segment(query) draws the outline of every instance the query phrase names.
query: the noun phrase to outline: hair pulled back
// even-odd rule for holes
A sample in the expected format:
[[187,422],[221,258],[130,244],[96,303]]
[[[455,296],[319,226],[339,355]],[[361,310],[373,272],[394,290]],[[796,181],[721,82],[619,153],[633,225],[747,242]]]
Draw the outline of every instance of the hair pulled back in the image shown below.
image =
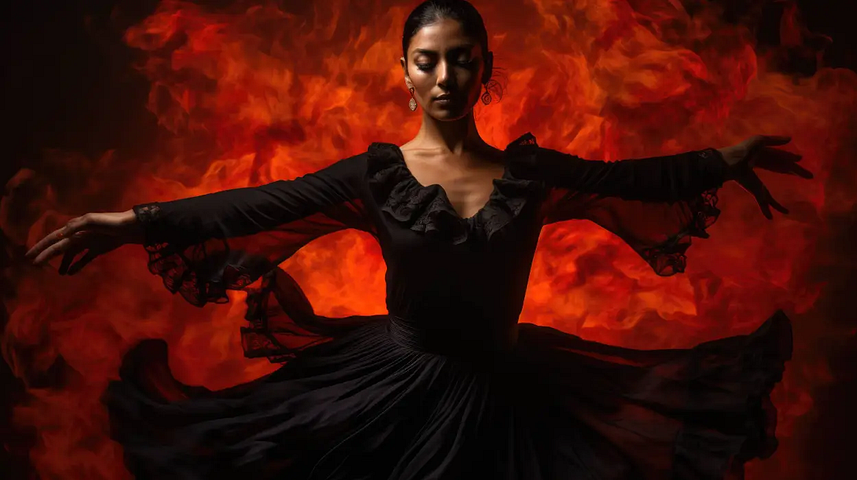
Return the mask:
[[[481,48],[483,58],[487,58],[489,53],[487,31],[482,16],[472,4],[465,0],[427,0],[417,6],[409,15],[405,21],[402,38],[403,56],[407,65],[407,52],[411,38],[417,34],[420,29],[444,19],[450,19],[459,22],[465,34],[476,39]],[[502,97],[504,87],[492,77],[501,69],[495,67],[490,74],[490,78],[486,85],[486,90],[491,91],[498,99]]]
[[411,38],[417,34],[419,30],[442,19],[452,19],[460,23],[465,34],[474,38],[478,41],[482,49],[483,57],[487,57],[489,51],[487,33],[482,17],[473,5],[465,0],[426,0],[413,10],[405,21],[402,39],[403,55],[407,60],[407,51]]

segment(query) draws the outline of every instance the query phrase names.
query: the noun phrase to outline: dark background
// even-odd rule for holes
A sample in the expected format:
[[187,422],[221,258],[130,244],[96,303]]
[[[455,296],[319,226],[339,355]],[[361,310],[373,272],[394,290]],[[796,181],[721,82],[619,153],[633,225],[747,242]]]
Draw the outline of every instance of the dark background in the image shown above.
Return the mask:
[[[11,1],[3,18],[4,51],[3,88],[3,155],[0,161],[0,185],[4,185],[20,168],[38,161],[47,149],[78,152],[94,158],[113,148],[133,156],[157,134],[156,119],[145,110],[150,83],[132,68],[136,53],[121,42],[122,31],[154,12],[158,0],[74,0],[52,1]],[[822,458],[814,479],[844,478],[852,469],[849,460],[857,441],[851,439],[855,430],[853,409],[857,408],[857,342],[854,336],[830,367],[837,381],[824,391],[814,391],[816,415],[806,458]],[[823,55],[823,65],[857,70],[857,27],[842,0],[797,0],[808,30],[833,38]],[[10,472],[9,479],[36,478],[26,458],[34,437],[26,432],[10,432],[9,419],[11,407],[23,393],[23,385],[14,377],[5,362],[0,362],[0,437],[8,447],[0,450],[0,472]],[[857,237],[857,216],[853,212],[836,223],[831,248],[838,250],[844,268],[830,273],[831,302],[849,306],[849,291],[857,283],[853,242]],[[759,45],[779,45],[779,21],[784,5],[771,2],[719,0],[726,8],[726,20],[736,22],[750,14],[762,15],[757,34]],[[816,67],[815,57],[798,49],[782,61],[781,69],[804,75],[812,75]],[[6,245],[0,252],[0,272],[9,263],[19,247]],[[0,285],[5,295],[12,293],[13,285]],[[0,325],[6,325],[6,311],[0,310]],[[853,322],[854,313],[844,313],[843,321]]]

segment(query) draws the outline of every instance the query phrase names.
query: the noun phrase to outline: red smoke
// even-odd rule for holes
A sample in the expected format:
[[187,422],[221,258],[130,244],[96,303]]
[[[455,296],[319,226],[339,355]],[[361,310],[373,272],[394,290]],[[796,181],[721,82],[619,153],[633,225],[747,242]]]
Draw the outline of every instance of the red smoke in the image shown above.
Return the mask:
[[[755,47],[753,19],[727,23],[716,3],[694,3],[692,15],[679,1],[631,0],[475,2],[485,18],[497,66],[504,68],[506,89],[502,102],[477,107],[479,129],[489,142],[500,146],[530,130],[542,145],[588,158],[617,159],[657,155],[736,143],[756,133],[792,135],[788,148],[801,153],[815,181],[761,174],[775,197],[792,212],[767,222],[751,197],[733,184],[720,190],[721,215],[708,240],[694,240],[686,273],[662,279],[619,239],[593,225],[574,221],[544,229],[521,321],[550,325],[592,340],[637,348],[687,347],[709,339],[750,332],[779,307],[791,314],[795,327],[795,355],[773,397],[779,411],[780,449],[769,461],[749,463],[747,479],[812,479],[800,428],[814,415],[814,391],[834,382],[823,342],[856,334],[829,321],[829,311],[818,306],[825,293],[825,278],[818,269],[836,262],[826,246],[830,217],[852,210],[855,204],[854,127],[857,77],[852,70],[823,68],[819,48],[831,41],[803,28],[797,8],[788,1],[781,22],[780,47]],[[140,52],[139,72],[152,84],[147,107],[157,117],[162,133],[144,157],[129,159],[111,151],[96,160],[55,151],[40,170],[21,170],[8,185],[9,199],[2,204],[0,227],[13,243],[26,246],[84,211],[128,209],[134,203],[178,198],[298,176],[364,150],[373,141],[403,143],[418,130],[420,115],[409,111],[400,67],[401,29],[412,2],[368,2],[357,11],[345,0],[311,4],[265,2],[251,6],[244,1],[216,10],[190,3],[163,1],[156,12],[124,33],[124,42]],[[238,336],[244,313],[243,293],[233,291],[230,304],[197,309],[170,295],[146,268],[142,248],[126,247],[94,262],[73,278],[57,276],[56,268],[15,267],[4,273],[15,282],[15,295],[5,301],[10,316],[2,338],[3,357],[28,390],[13,412],[16,428],[35,427],[38,439],[29,456],[41,477],[86,480],[124,478],[120,447],[108,439],[106,414],[98,400],[108,380],[115,378],[122,353],[142,338],[166,338],[175,375],[184,382],[219,388],[254,378],[276,368],[264,360],[244,359]],[[301,284],[321,315],[384,312],[384,267],[377,244],[367,235],[346,231],[316,241],[283,265]],[[812,77],[778,73],[783,60],[794,54],[817,59],[820,67]],[[21,196],[35,188],[38,196]]]

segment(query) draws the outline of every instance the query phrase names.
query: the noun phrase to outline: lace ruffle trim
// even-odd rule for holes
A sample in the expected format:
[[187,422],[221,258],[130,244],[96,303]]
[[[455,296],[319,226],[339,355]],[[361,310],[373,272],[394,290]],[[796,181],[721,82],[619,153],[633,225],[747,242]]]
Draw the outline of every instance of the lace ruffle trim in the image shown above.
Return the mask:
[[534,137],[528,133],[510,144],[505,151],[507,167],[502,178],[494,180],[494,188],[485,206],[473,216],[466,218],[460,217],[452,206],[443,189],[438,185],[422,186],[408,169],[397,146],[386,143],[373,143],[368,149],[368,182],[373,195],[381,210],[398,222],[417,232],[439,236],[457,244],[465,242],[473,235],[482,235],[488,239],[501,230],[519,215],[535,192],[541,191],[539,182],[515,178],[510,172],[508,161],[519,161],[521,155],[535,155],[537,148]]
[[252,283],[253,276],[248,268],[229,261],[230,250],[226,241],[221,239],[211,239],[205,242],[184,244],[180,242],[157,241],[158,222],[162,211],[156,202],[132,207],[146,234],[144,247],[149,256],[148,267],[150,272],[161,277],[164,285],[172,294],[179,293],[191,304],[200,307],[207,303],[225,303],[229,301],[226,290],[241,289]]
[[718,199],[717,192],[719,188],[711,188],[686,203],[690,219],[686,228],[666,241],[652,248],[643,249],[640,254],[653,268],[658,275],[667,276],[684,272],[686,268],[687,260],[685,252],[692,243],[692,237],[709,238],[706,229],[715,223],[721,212],[717,207]]

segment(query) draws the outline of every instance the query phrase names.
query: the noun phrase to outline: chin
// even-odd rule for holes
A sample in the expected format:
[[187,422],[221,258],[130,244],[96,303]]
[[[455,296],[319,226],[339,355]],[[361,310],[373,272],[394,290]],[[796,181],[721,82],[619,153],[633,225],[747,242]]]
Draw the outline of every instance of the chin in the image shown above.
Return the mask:
[[460,119],[466,117],[471,110],[462,108],[458,108],[454,109],[434,109],[428,113],[434,118],[439,121],[455,121]]

